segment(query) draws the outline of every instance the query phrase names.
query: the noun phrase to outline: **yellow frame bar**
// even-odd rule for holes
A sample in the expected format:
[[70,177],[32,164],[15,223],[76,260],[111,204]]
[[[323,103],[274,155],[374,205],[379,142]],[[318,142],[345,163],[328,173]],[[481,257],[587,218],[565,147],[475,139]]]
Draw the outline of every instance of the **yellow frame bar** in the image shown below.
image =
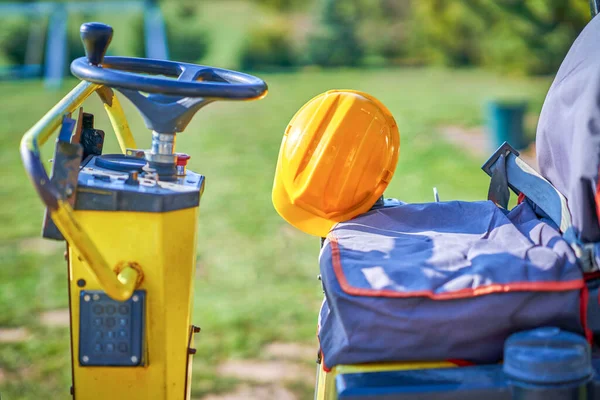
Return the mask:
[[126,148],[137,148],[136,143],[134,139],[122,108],[118,99],[111,88],[105,86],[101,86],[96,91],[103,103],[117,138],[120,147],[123,154],[126,154]]
[[52,134],[61,124],[64,116],[75,111],[92,93],[97,92],[104,105],[104,107],[108,115],[123,154],[125,154],[127,148],[135,148],[137,147],[124,113],[119,101],[112,89],[104,86],[84,81],[82,81],[58,103],[31,128],[26,132],[22,139],[22,143],[26,143],[28,148],[37,152],[40,146],[44,144]]
[[[52,219],[64,236],[69,245],[76,249],[90,269],[107,295],[116,300],[121,301],[129,299],[142,279],[141,272],[127,265],[118,272],[113,269],[102,255],[89,236],[77,221],[71,206],[64,198],[51,198],[56,194],[47,185],[46,179],[47,175],[39,159],[39,146],[43,145],[61,124],[65,116],[76,110],[92,93],[96,92],[103,102],[123,153],[128,147],[137,148],[121,106],[112,89],[104,86],[83,81],[79,84],[60,101],[29,130],[24,135],[21,142],[22,155],[26,163],[40,163],[36,165],[26,165],[26,170],[39,192],[42,187],[46,195],[42,197],[46,203],[46,196],[50,196],[53,204],[47,204]],[[34,176],[32,170],[38,172],[40,168],[46,177]],[[24,151],[29,153],[27,157],[23,156]]]

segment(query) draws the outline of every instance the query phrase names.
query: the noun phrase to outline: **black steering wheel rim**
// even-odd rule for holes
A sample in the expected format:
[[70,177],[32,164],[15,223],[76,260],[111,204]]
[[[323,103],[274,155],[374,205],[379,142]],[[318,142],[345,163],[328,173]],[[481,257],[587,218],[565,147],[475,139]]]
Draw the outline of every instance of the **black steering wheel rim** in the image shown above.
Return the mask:
[[[127,89],[150,93],[193,98],[239,100],[249,100],[261,98],[266,94],[268,88],[265,82],[260,78],[240,72],[219,68],[172,61],[141,58],[106,56],[100,66],[91,64],[87,57],[78,58],[71,63],[71,72],[80,79],[114,88]],[[151,75],[163,75],[167,77],[154,76]],[[171,79],[165,77],[177,78]]]

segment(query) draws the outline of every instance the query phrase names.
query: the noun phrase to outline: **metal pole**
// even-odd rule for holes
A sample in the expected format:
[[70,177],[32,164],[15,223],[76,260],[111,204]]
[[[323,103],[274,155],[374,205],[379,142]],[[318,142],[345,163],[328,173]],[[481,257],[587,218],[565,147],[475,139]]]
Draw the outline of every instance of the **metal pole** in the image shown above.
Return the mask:
[[67,10],[62,6],[57,5],[54,9],[50,17],[48,31],[46,56],[45,75],[45,86],[51,88],[56,88],[60,87],[65,72],[67,37]]
[[600,11],[600,0],[589,0],[591,14],[592,18],[596,16]]
[[169,59],[165,25],[161,10],[158,4],[154,1],[147,1],[144,13],[145,37],[145,44],[146,56],[147,58],[168,60]]

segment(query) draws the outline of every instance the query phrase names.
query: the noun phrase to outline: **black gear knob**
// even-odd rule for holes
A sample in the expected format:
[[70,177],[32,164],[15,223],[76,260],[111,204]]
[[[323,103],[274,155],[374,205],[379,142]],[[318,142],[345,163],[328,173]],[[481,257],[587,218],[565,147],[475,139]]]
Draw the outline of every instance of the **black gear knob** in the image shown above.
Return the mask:
[[87,59],[91,65],[98,65],[102,63],[108,47],[112,39],[113,33],[113,28],[108,25],[96,22],[91,22],[82,24],[80,30],[80,34],[84,47]]

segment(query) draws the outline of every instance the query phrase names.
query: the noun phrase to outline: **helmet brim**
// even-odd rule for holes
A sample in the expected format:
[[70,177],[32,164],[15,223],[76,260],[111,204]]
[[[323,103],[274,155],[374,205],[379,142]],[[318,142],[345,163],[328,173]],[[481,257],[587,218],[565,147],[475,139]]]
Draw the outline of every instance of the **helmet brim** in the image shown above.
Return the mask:
[[272,193],[272,202],[279,215],[290,224],[300,230],[308,234],[321,237],[326,237],[331,229],[337,222],[317,216],[294,205],[287,193],[279,172],[280,166],[278,161]]

